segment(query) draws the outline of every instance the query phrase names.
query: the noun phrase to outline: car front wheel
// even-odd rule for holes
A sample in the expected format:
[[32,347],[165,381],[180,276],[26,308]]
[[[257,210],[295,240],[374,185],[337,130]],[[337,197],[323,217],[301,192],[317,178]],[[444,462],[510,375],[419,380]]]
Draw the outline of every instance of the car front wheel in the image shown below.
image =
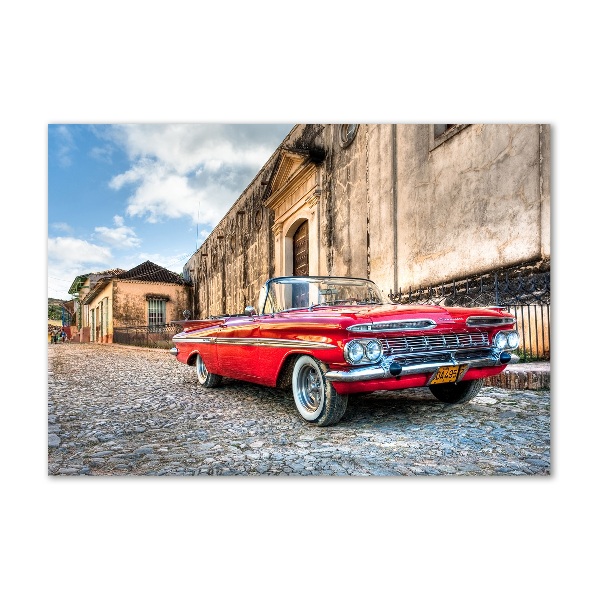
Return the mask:
[[199,383],[204,387],[209,388],[217,387],[222,382],[222,376],[211,373],[207,370],[206,366],[200,355],[198,353],[196,360],[196,371]]
[[480,391],[483,385],[483,379],[477,379],[464,382],[455,383],[437,384],[428,387],[435,397],[443,402],[451,404],[457,404],[466,403],[477,395]]
[[296,407],[303,418],[308,422],[318,426],[325,426],[332,425],[340,421],[346,411],[348,399],[347,395],[338,394],[331,384],[324,376],[325,369],[323,365],[310,356],[303,355],[296,360],[292,375],[292,389]]

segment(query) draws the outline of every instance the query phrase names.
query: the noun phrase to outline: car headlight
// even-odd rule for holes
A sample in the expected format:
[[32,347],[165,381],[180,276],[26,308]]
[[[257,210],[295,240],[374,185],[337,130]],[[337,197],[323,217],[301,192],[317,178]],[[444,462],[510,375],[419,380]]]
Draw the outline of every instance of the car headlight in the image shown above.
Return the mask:
[[344,351],[346,356],[347,361],[352,364],[356,364],[360,362],[364,357],[365,353],[363,346],[360,342],[356,340],[351,340],[346,346]]
[[376,362],[382,357],[383,351],[381,343],[377,340],[371,340],[366,346],[365,351],[365,355],[368,360],[372,362]]
[[519,334],[515,331],[501,331],[496,334],[494,338],[494,345],[497,349],[502,350],[507,350],[505,349],[513,350],[517,348],[519,344]]
[[507,342],[508,344],[506,333],[501,331],[497,333],[494,339],[494,346],[499,349],[504,350],[507,346]]
[[344,349],[344,357],[347,362],[353,365],[360,364],[370,364],[378,362],[383,357],[383,350],[381,342],[376,339],[356,339],[348,341]]
[[507,344],[510,349],[514,349],[518,348],[520,342],[520,338],[518,333],[516,332],[518,331],[510,331],[507,335]]

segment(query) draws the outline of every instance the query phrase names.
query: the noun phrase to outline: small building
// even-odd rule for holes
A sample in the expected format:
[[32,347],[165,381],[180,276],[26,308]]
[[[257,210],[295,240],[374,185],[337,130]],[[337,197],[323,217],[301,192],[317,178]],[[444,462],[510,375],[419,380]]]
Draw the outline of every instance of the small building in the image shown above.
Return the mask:
[[180,275],[149,261],[147,261],[129,270],[118,269],[78,276],[74,281],[70,289],[70,293],[78,292],[77,307],[78,342],[112,343],[114,329],[121,327],[161,327],[173,320],[183,319],[183,312],[191,306],[191,288]]

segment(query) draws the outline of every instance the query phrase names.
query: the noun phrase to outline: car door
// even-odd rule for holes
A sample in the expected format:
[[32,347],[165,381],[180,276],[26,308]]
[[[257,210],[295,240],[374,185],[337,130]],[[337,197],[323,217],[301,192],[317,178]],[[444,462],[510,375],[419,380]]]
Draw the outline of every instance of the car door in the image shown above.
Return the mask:
[[255,316],[238,316],[227,319],[220,330],[216,344],[218,360],[221,374],[227,377],[252,381],[259,379],[257,368],[258,364],[258,344],[259,326]]

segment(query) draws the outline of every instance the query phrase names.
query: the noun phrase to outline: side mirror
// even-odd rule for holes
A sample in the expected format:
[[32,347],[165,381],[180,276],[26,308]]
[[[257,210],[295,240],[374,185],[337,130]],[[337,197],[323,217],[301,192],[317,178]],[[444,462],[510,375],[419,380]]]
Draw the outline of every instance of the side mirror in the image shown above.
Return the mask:
[[244,315],[249,316],[255,316],[257,313],[254,307],[252,306],[246,306],[244,310]]

